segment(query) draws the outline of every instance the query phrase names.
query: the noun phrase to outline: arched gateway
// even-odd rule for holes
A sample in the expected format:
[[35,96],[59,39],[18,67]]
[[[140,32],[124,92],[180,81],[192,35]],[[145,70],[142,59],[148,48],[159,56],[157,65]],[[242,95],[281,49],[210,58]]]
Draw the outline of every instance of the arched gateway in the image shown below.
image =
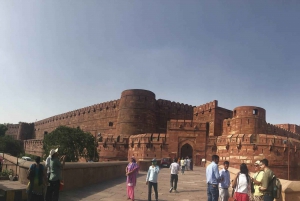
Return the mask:
[[193,149],[191,145],[187,143],[185,144],[181,147],[180,156],[181,159],[183,157],[184,158],[188,157],[193,159]]

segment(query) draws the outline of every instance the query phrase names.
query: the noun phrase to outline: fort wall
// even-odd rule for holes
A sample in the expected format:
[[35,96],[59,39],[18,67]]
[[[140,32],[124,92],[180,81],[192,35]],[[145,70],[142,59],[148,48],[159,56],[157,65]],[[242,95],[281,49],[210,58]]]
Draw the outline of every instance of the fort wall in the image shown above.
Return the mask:
[[58,115],[35,122],[35,128],[34,135],[36,139],[43,139],[45,134],[49,133],[56,129],[59,126],[79,127],[86,132],[90,132],[93,135],[103,132],[115,133],[118,112],[119,100],[113,100],[115,101],[110,101],[83,108]]
[[18,124],[7,124],[7,127],[8,129],[5,134],[6,135],[13,137],[16,141],[18,137],[19,129],[20,125]]

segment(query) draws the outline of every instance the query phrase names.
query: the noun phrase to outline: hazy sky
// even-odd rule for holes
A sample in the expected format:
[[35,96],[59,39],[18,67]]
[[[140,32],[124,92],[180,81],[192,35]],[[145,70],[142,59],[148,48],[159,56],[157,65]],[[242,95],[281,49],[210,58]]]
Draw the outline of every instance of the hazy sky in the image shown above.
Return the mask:
[[146,89],[155,93],[157,99],[164,99],[196,106],[215,100],[219,100],[219,106],[232,110],[236,107],[246,105],[264,107],[267,113],[267,122],[274,124],[279,123],[287,123],[300,124],[300,66],[300,37],[300,1],[234,1],[150,0],[146,1],[136,0],[109,0],[105,1],[79,0],[28,1],[0,0],[0,123],[32,122],[87,106],[120,98],[121,92],[127,89]]

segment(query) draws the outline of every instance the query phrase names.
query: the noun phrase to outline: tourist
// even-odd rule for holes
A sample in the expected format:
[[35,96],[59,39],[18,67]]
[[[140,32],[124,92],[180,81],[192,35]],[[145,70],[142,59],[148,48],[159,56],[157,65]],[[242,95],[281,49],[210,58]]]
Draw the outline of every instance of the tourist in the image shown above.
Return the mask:
[[254,185],[254,192],[251,196],[251,201],[263,201],[263,194],[259,189],[261,186],[261,182],[263,178],[264,172],[260,167],[261,163],[259,160],[254,163],[255,173],[253,176],[252,181]]
[[180,162],[181,166],[181,173],[184,174],[185,167],[186,163],[184,159],[182,158]]
[[271,181],[274,175],[273,171],[269,169],[268,164],[268,160],[266,159],[264,159],[259,162],[261,162],[260,166],[262,171],[263,169],[264,173],[263,177],[261,181],[261,187],[259,187],[259,190],[262,191],[263,195],[263,200],[266,201],[273,201],[274,199],[272,192],[272,190]]
[[247,166],[244,162],[240,166],[240,172],[238,173],[237,174],[233,182],[232,187],[235,188],[235,197],[236,201],[249,201],[249,194],[251,194],[250,186],[251,182],[251,178],[248,173],[249,173]]
[[189,171],[190,169],[190,162],[191,162],[188,156],[186,159],[186,170]]
[[221,182],[219,184],[219,191],[220,201],[228,201],[229,197],[229,191],[228,189],[230,185],[230,174],[228,170],[229,164],[229,162],[228,161],[224,161],[224,168],[221,170],[219,172],[221,178]]
[[208,165],[206,169],[207,190],[207,193],[208,201],[218,201],[219,195],[218,184],[221,180],[221,179],[218,168],[219,158],[219,156],[217,155],[213,155],[211,164]]
[[170,184],[170,189],[169,191],[171,194],[172,190],[175,190],[176,193],[178,193],[177,189],[178,177],[178,172],[180,169],[180,167],[178,163],[177,162],[177,158],[175,158],[173,162],[170,166],[169,169],[171,169]]
[[50,176],[49,181],[50,185],[48,185],[47,190],[46,197],[46,201],[58,201],[59,197],[59,192],[61,177],[61,169],[63,168],[63,164],[60,162],[64,162],[65,158],[65,156],[62,156],[59,160],[58,157],[58,148],[54,150],[51,150],[50,155],[51,155],[50,164]]
[[45,164],[46,169],[47,167],[47,179],[49,183],[50,173],[50,167],[51,153],[53,149],[51,149],[49,155],[46,159]]
[[136,185],[136,181],[139,168],[138,163],[137,165],[136,161],[134,157],[131,157],[130,162],[127,166],[126,169],[127,182],[126,180],[127,188],[127,198],[132,200],[133,201],[134,199],[134,189]]
[[44,201],[44,197],[43,193],[44,187],[44,179],[46,179],[46,175],[44,173],[44,166],[41,164],[40,163],[41,158],[36,156],[35,163],[30,166],[28,174],[28,178],[30,182],[28,188],[27,187],[28,199],[30,201]]
[[155,194],[155,197],[156,201],[158,201],[158,185],[157,180],[159,172],[159,167],[155,164],[157,164],[157,162],[155,158],[151,160],[152,164],[150,167],[149,167],[146,179],[146,185],[148,185],[148,201],[151,201],[152,186],[153,186]]

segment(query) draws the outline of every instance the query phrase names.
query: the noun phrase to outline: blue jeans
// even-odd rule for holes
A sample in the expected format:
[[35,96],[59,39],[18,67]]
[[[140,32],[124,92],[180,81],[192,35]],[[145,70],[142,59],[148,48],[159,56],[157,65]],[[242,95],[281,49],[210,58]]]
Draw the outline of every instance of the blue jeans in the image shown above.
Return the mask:
[[207,193],[208,201],[218,201],[219,195],[219,191],[217,183],[216,185],[212,184],[207,184]]
[[263,199],[265,201],[273,201],[274,199],[274,197],[268,194],[264,194]]

